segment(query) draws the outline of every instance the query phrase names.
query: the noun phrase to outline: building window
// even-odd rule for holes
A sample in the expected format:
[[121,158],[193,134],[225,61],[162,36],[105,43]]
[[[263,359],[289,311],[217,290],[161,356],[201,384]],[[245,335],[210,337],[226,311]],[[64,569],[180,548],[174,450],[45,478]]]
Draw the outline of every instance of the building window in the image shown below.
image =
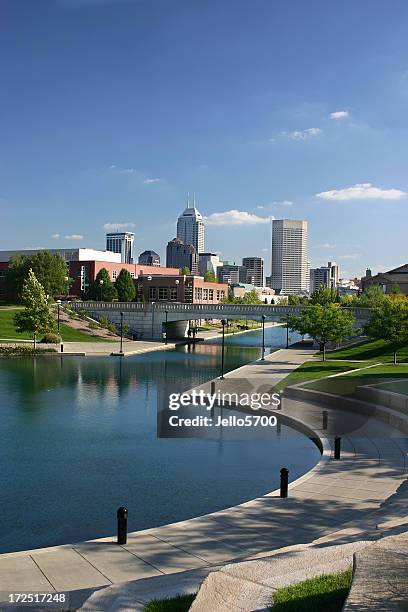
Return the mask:
[[204,288],[203,293],[203,299],[204,301],[208,301],[208,289],[206,288]]
[[135,273],[134,272],[130,272],[131,277],[134,279],[135,277]]
[[168,287],[159,287],[158,290],[158,299],[161,300],[167,300],[168,298]]
[[117,279],[117,270],[113,270],[112,273],[112,279],[115,280]]
[[152,300],[156,299],[156,287],[149,287],[149,299]]
[[221,299],[224,299],[225,297],[225,291],[223,290],[221,290]]
[[170,300],[173,301],[177,301],[178,297],[178,291],[176,287],[171,287],[170,290]]
[[209,301],[213,301],[214,297],[214,293],[213,289],[209,289],[208,292],[208,297]]

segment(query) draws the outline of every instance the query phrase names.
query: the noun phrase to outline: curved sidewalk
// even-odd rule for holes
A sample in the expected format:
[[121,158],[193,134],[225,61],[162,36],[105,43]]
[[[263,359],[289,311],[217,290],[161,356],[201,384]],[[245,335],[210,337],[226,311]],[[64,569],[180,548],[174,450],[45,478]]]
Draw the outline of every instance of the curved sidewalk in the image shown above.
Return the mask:
[[[373,530],[379,522],[396,519],[406,513],[406,501],[394,494],[406,478],[405,464],[408,442],[398,429],[375,419],[362,418],[361,414],[327,408],[329,424],[341,414],[347,423],[351,434],[343,437],[342,459],[335,461],[331,458],[330,430],[322,432],[322,408],[302,401],[286,399],[281,413],[287,417],[298,420],[323,438],[325,450],[321,462],[310,472],[289,486],[289,499],[279,499],[277,491],[238,506],[186,521],[129,534],[127,546],[118,546],[112,537],[71,545],[0,555],[0,582],[2,591],[79,591],[89,592],[104,586],[147,578],[153,581],[170,580],[174,573],[174,584],[182,584],[181,572],[193,569],[200,582],[212,566],[229,561],[246,558],[291,545],[311,542],[317,539],[334,538],[338,530],[342,529],[342,537],[347,538]],[[250,379],[254,387],[265,385],[265,376],[272,387],[298,365],[310,357],[312,352],[301,349],[289,349],[273,353],[263,362],[255,362],[230,373],[223,382],[223,389],[237,391],[238,379]]]

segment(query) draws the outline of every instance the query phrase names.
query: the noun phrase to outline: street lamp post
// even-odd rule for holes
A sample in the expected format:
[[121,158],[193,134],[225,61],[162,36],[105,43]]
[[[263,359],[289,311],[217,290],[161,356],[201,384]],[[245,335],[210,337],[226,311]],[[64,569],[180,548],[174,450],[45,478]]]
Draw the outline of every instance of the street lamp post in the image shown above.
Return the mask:
[[262,315],[262,360],[265,360],[265,319],[266,319],[265,315]]
[[123,355],[123,319],[124,313],[122,312],[120,312],[120,354]]
[[100,301],[102,301],[102,288],[104,283],[103,279],[100,279],[99,283],[100,287]]
[[58,334],[60,334],[60,310],[61,300],[57,300],[57,326]]
[[286,329],[286,347],[288,350],[289,346],[289,323],[287,320]]
[[66,290],[66,298],[68,301],[70,289],[69,276],[66,276],[65,279],[67,292]]
[[221,366],[221,379],[224,379],[224,362],[225,342],[225,327],[227,323],[228,322],[224,319],[221,320],[222,328],[222,347]]
[[168,342],[167,335],[167,331],[168,315],[168,311],[166,308],[165,313],[165,342],[166,346]]

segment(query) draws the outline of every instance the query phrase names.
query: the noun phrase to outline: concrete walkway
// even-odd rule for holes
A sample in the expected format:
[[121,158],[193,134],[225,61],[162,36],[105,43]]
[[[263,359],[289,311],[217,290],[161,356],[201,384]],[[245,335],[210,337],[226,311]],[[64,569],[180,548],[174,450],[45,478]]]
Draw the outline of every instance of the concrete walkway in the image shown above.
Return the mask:
[[[347,422],[350,434],[343,437],[342,459],[336,462],[331,459],[330,423],[337,419],[340,411],[328,408],[329,430],[321,432],[322,408],[296,400],[286,400],[281,414],[300,421],[323,437],[324,451],[321,462],[310,472],[290,485],[289,499],[282,499],[274,492],[238,506],[186,521],[130,534],[126,546],[118,546],[112,537],[77,544],[17,553],[0,555],[0,582],[2,592],[37,590],[72,591],[72,608],[88,593],[103,586],[148,578],[152,588],[156,580],[173,583],[173,588],[183,583],[181,572],[191,571],[198,582],[216,565],[292,545],[311,542],[316,539],[334,537],[337,531],[348,526],[351,534],[362,533],[382,521],[400,517],[406,510],[406,501],[400,502],[395,492],[405,479],[405,456],[408,450],[408,442],[398,429],[374,419],[362,419],[361,415],[345,412],[342,416]],[[238,393],[239,387],[250,381],[254,389],[274,386],[300,363],[311,358],[313,351],[300,348],[279,351],[258,362],[239,368],[217,383]],[[115,592],[128,588],[119,584],[111,589]]]
[[[110,342],[104,342],[64,342],[64,352],[83,353],[87,355],[110,355],[113,353],[118,353],[120,349],[120,341]],[[156,351],[172,349],[177,345],[172,342],[168,342],[167,346],[164,342],[136,340],[138,341],[124,340],[123,343],[123,353],[126,356]]]

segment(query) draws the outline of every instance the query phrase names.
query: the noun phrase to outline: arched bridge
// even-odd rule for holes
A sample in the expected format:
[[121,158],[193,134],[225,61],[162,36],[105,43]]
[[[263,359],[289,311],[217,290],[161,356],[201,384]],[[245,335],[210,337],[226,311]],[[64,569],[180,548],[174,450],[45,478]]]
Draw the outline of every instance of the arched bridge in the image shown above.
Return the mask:
[[[72,308],[77,311],[84,310],[97,319],[105,317],[116,325],[120,325],[120,313],[124,312],[124,323],[129,326],[130,331],[142,339],[160,339],[167,326],[168,336],[174,338],[182,338],[186,336],[189,321],[203,319],[244,319],[261,320],[263,314],[267,321],[281,321],[287,314],[298,315],[309,306],[305,305],[290,306],[268,305],[226,304],[191,304],[164,302],[148,303],[123,302],[72,302]],[[344,308],[353,312],[359,325],[365,322],[370,318],[370,308],[350,308]]]

